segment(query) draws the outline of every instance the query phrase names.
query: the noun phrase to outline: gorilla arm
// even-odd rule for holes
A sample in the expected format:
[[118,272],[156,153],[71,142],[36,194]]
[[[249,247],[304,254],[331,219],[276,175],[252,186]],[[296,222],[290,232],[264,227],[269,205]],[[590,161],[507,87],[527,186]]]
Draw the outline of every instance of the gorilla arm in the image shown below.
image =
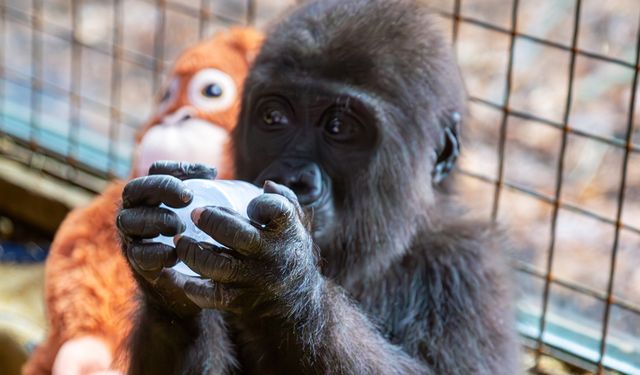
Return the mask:
[[[199,227],[232,250],[224,250],[205,243],[198,243],[188,237],[180,237],[175,248],[155,243],[141,243],[130,238],[150,238],[160,233],[171,235],[180,232],[178,219],[169,212],[154,206],[159,201],[176,204],[186,192],[177,179],[167,180],[168,176],[149,176],[134,180],[127,185],[123,197],[125,205],[118,218],[118,226],[124,238],[124,248],[137,280],[146,299],[132,341],[130,374],[151,373],[201,373],[210,368],[219,368],[224,374],[236,361],[223,332],[209,325],[208,314],[229,313],[237,329],[249,335],[235,340],[240,351],[238,361],[248,372],[265,373],[287,370],[317,372],[360,373],[405,373],[428,372],[399,348],[388,343],[338,287],[325,280],[316,267],[312,240],[302,221],[302,212],[292,191],[285,187],[271,182],[265,183],[265,193],[250,203],[248,214],[254,224],[234,212],[217,207],[194,210],[193,218]],[[186,277],[167,268],[176,262],[176,255],[205,279]],[[273,340],[273,346],[261,346],[266,340]]]
[[[171,211],[157,206],[161,203],[174,207],[184,206],[192,200],[191,192],[183,189],[176,194],[175,186],[182,186],[176,177],[183,179],[196,178],[213,179],[216,175],[215,169],[194,165],[171,162],[157,162],[152,165],[148,176],[132,180],[123,191],[123,208],[115,221],[120,231],[122,246],[143,298],[129,344],[130,359],[129,374],[193,374],[208,373],[225,374],[230,372],[236,365],[226,327],[221,313],[216,311],[202,311],[184,296],[182,288],[188,277],[168,268],[174,265],[177,259],[174,248],[160,243],[142,242],[142,238],[153,238],[161,234],[170,236],[179,233],[184,228],[178,217]],[[173,174],[171,176],[156,174]]]
[[[283,187],[266,184],[265,192],[281,192],[289,201],[267,194],[256,199],[249,209],[250,219],[263,224],[273,232],[260,233],[246,226],[241,218],[219,209],[209,208],[200,214],[199,226],[229,247],[242,250],[243,261],[216,258],[211,251],[204,251],[186,238],[179,241],[177,249],[179,257],[215,282],[185,285],[188,294],[198,305],[230,311],[235,314],[241,348],[240,361],[251,373],[422,374],[512,374],[517,372],[517,346],[504,347],[513,342],[510,314],[509,297],[498,251],[491,247],[495,232],[474,222],[464,223],[415,238],[415,246],[380,275],[370,275],[353,266],[355,285],[350,292],[322,276],[315,265],[313,247],[295,212],[295,202]],[[252,292],[242,291],[229,286],[234,282],[246,285]],[[253,255],[259,264],[251,264]],[[251,247],[263,254],[252,253]]]
[[[151,367],[158,373],[198,373],[212,367],[224,372],[238,364],[248,373],[393,373],[511,374],[516,372],[517,346],[513,344],[507,288],[498,254],[490,244],[499,240],[488,227],[462,221],[432,232],[424,231],[413,237],[412,245],[382,272],[374,274],[357,265],[349,268],[351,281],[340,286],[325,278],[317,268],[315,249],[294,194],[282,185],[266,182],[264,194],[252,201],[247,211],[250,221],[225,208],[209,207],[195,210],[192,218],[198,226],[225,246],[221,248],[186,237],[179,238],[175,249],[156,244],[124,243],[128,259],[147,298],[133,344],[131,374],[144,373]],[[170,235],[179,231],[171,214],[150,206],[136,206],[140,201],[153,205],[152,199],[175,203],[186,194],[178,180],[167,181],[165,176],[152,176],[131,182],[123,200],[131,207],[120,211],[120,231],[148,239],[160,232]],[[234,351],[218,323],[203,320],[199,307],[213,313],[226,312],[225,320],[236,331]],[[177,256],[204,278],[176,277],[167,267],[175,263]]]
[[219,248],[184,237],[179,240],[176,248],[178,256],[197,272],[210,280],[193,280],[183,285],[187,296],[201,307],[228,311],[235,315],[240,333],[239,342],[247,342],[241,348],[241,363],[252,373],[276,373],[293,372],[361,374],[368,373],[429,373],[428,369],[397,346],[390,344],[373,326],[357,306],[348,299],[340,287],[325,279],[316,266],[313,241],[302,220],[302,211],[293,192],[282,185],[268,182],[264,186],[265,194],[253,200],[248,209],[249,221],[235,213],[218,207],[196,210],[193,218],[199,227],[221,243],[234,251],[229,255]]

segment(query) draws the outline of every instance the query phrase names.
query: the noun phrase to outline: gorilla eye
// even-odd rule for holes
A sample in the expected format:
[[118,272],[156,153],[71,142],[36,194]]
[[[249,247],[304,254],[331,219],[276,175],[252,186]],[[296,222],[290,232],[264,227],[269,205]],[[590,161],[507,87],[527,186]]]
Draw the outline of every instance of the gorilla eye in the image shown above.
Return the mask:
[[268,125],[284,125],[288,124],[288,119],[282,111],[275,109],[272,110],[267,110],[263,115],[263,122]]
[[329,121],[325,123],[324,130],[329,138],[334,141],[342,143],[349,143],[355,140],[360,129],[359,124],[356,120],[349,117],[337,116],[329,119]]
[[322,129],[326,138],[330,141],[346,145],[350,145],[358,142],[364,131],[364,128],[357,115],[352,113],[341,110],[337,110],[329,114],[322,126]]
[[343,131],[344,126],[342,120],[338,118],[333,118],[326,124],[325,129],[329,134],[334,135],[338,135],[342,133]]
[[223,95],[223,91],[221,87],[221,86],[216,83],[212,83],[205,86],[202,90],[202,95],[209,98],[217,98]]

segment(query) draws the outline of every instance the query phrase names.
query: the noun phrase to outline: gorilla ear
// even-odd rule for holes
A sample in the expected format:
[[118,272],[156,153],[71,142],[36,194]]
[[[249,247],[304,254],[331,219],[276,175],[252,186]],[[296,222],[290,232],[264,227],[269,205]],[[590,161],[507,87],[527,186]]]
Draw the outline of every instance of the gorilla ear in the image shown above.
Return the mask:
[[434,151],[435,155],[435,164],[432,173],[434,183],[437,184],[443,181],[453,169],[460,153],[460,144],[458,135],[461,116],[459,112],[454,112],[449,115],[448,123],[444,128],[438,148]]

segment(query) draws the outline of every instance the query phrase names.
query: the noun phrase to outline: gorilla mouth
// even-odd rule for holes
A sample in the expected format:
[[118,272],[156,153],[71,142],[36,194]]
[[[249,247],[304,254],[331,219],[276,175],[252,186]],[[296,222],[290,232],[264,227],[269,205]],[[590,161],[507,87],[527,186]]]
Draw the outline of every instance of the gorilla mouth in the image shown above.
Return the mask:
[[327,184],[323,184],[322,192],[320,198],[314,201],[304,205],[302,207],[304,214],[314,238],[315,239],[325,236],[329,228],[334,221],[335,211],[333,204],[332,195]]

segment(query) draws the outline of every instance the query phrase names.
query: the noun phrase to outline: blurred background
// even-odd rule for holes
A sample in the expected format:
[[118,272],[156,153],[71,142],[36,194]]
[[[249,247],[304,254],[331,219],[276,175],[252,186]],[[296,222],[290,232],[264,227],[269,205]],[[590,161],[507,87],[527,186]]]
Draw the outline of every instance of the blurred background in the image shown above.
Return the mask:
[[[448,36],[454,42],[469,94],[469,120],[463,125],[464,151],[458,174],[460,194],[472,205],[472,215],[497,220],[507,228],[513,247],[511,257],[518,288],[518,328],[527,351],[525,366],[541,373],[640,373],[640,132],[637,91],[640,2],[636,0],[436,0],[430,2]],[[172,61],[187,45],[233,24],[254,24],[262,29],[296,3],[292,0],[0,0],[0,333],[0,356],[25,356],[42,338],[46,328],[42,296],[43,263],[54,231],[69,210],[87,203],[110,179],[127,177],[135,133],[146,119]],[[14,353],[4,341],[18,343]]]

